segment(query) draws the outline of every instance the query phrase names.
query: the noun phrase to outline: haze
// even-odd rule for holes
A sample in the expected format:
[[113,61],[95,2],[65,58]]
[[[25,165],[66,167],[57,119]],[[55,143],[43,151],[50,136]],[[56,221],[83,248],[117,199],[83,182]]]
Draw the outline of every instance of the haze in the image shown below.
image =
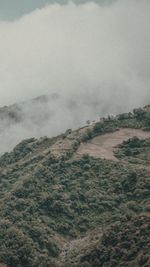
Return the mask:
[[[21,129],[15,126],[14,135],[12,135],[12,131],[7,130],[7,139],[4,131],[1,140],[6,139],[3,151],[10,149],[8,143],[14,145],[23,138],[31,136],[47,135],[51,136],[71,127],[76,127],[82,124],[84,120],[90,119],[111,113],[118,113],[130,110],[132,108],[149,104],[150,98],[150,14],[150,0],[119,0],[107,5],[100,5],[95,2],[91,2],[77,5],[72,2],[66,5],[54,4],[43,7],[25,15],[12,21],[2,19],[0,22],[0,105],[3,106],[18,102],[27,101],[32,98],[45,94],[51,95],[58,94],[60,100],[51,101],[47,105],[46,112],[48,119],[42,129],[32,127],[26,127],[26,123],[32,112],[37,114],[38,108],[26,108],[26,117],[22,123]],[[45,108],[43,105],[39,113],[45,112]],[[74,102],[74,108],[69,104]],[[11,140],[8,140],[11,135]]]

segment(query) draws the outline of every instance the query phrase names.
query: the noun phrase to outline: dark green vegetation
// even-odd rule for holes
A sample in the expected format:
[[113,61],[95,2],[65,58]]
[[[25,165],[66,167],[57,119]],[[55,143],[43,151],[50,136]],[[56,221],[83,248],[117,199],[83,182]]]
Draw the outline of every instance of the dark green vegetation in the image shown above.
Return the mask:
[[[103,235],[95,240],[94,241],[95,235],[90,242],[90,247],[83,253],[78,251],[80,256],[78,262],[73,265],[75,267],[90,267],[100,267],[105,266],[110,267],[114,267],[118,266],[123,267],[127,266],[130,267],[135,267],[139,266],[144,267],[150,267],[150,259],[149,252],[150,250],[149,245],[150,239],[149,234],[150,228],[149,223],[150,217],[145,215],[141,215],[133,217],[127,215],[122,217],[120,221],[109,228],[107,232],[103,232]],[[67,267],[72,266],[71,262],[68,258],[64,266]]]
[[[143,109],[137,109],[132,113],[120,115],[114,118],[110,117],[97,123],[92,127],[88,127],[82,134],[79,130],[74,132],[68,131],[64,135],[51,139],[47,138],[23,140],[11,153],[5,153],[0,159],[0,192],[1,196],[0,205],[0,263],[4,263],[9,267],[108,267],[141,266],[148,267],[150,263],[150,240],[149,236],[150,228],[150,199],[149,195],[150,183],[150,143],[149,139],[141,140],[135,137],[121,144],[115,152],[120,161],[110,161],[103,159],[95,159],[86,155],[79,159],[72,157],[81,142],[103,133],[116,131],[118,127],[126,127],[141,128],[148,131],[150,126],[150,106]],[[59,151],[56,145],[60,140],[70,144],[63,153]],[[66,252],[64,249],[67,243]],[[53,152],[57,151],[57,156]]]
[[134,138],[129,139],[126,141],[124,141],[120,146],[119,144],[119,149],[117,150],[115,154],[118,158],[122,159],[127,157],[127,159],[131,162],[139,163],[144,164],[149,164],[150,162],[150,155],[149,151],[150,147],[150,138],[140,140],[140,139],[136,137],[132,137]]

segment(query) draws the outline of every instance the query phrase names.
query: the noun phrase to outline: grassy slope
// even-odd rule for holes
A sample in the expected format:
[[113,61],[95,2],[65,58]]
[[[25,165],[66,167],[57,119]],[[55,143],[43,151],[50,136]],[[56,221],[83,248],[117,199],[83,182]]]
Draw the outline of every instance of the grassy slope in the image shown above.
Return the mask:
[[[52,139],[46,138],[38,140],[32,139],[23,141],[10,153],[4,154],[0,159],[0,191],[1,195],[0,206],[0,262],[5,263],[8,267],[53,266],[69,267],[89,266],[93,267],[102,266],[149,266],[148,247],[149,214],[150,209],[149,190],[150,186],[149,179],[150,145],[149,138],[145,141],[131,140],[122,144],[116,152],[116,156],[122,160],[118,162],[92,158],[87,155],[75,160],[72,156],[82,141],[86,141],[94,136],[115,130],[119,127],[143,128],[149,131],[150,123],[150,106],[143,109],[137,109],[132,113],[120,115],[114,118],[109,117],[99,122],[80,131],[68,132],[64,135]],[[59,151],[57,144],[61,141],[69,143],[67,150]],[[68,246],[68,252],[63,253],[66,242]],[[57,157],[52,152],[57,149]],[[76,243],[72,243],[72,240],[80,240]]]

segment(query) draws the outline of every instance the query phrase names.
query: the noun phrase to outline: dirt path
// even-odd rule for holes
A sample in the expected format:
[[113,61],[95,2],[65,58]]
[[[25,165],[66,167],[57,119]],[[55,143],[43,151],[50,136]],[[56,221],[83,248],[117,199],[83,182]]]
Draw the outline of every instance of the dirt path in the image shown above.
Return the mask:
[[96,245],[98,241],[97,241],[102,235],[102,230],[97,228],[96,229],[86,234],[86,236],[76,239],[70,241],[66,243],[62,246],[62,250],[59,257],[60,262],[64,264],[65,262],[66,264],[67,259],[72,259],[70,260],[76,261],[80,259],[80,255],[82,254],[84,255],[88,249],[88,248],[90,249],[92,243],[93,247],[95,243]]
[[109,133],[102,135],[96,137],[87,143],[82,143],[76,153],[77,157],[81,156],[84,154],[89,154],[89,155],[97,158],[101,157],[102,158],[113,160],[117,160],[117,158],[115,157],[113,152],[115,147],[120,144],[124,141],[134,137],[135,136],[141,139],[144,139],[150,137],[150,132],[145,132],[139,129],[121,128],[120,130],[113,133]]

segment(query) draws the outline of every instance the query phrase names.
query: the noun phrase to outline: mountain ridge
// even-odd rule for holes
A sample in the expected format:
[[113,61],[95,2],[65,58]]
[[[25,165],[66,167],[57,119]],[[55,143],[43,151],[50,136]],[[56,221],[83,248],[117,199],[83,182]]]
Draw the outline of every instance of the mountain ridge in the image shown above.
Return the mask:
[[[0,190],[1,194],[0,207],[0,262],[8,267],[56,267],[68,267],[125,266],[148,266],[150,262],[149,253],[149,203],[150,145],[150,106],[135,109],[135,111],[105,118],[95,122],[87,122],[87,126],[74,130],[68,129],[65,133],[53,138],[44,137],[39,139],[32,138],[24,140],[11,151],[6,153],[0,157]],[[89,150],[78,155],[78,151],[82,145],[86,146],[90,144],[96,139],[96,143],[115,134],[120,134],[121,129],[128,129],[127,134],[134,129],[133,134],[118,142],[114,151],[117,160],[106,159],[101,153],[98,157],[92,157]],[[144,134],[135,136],[139,132]]]

